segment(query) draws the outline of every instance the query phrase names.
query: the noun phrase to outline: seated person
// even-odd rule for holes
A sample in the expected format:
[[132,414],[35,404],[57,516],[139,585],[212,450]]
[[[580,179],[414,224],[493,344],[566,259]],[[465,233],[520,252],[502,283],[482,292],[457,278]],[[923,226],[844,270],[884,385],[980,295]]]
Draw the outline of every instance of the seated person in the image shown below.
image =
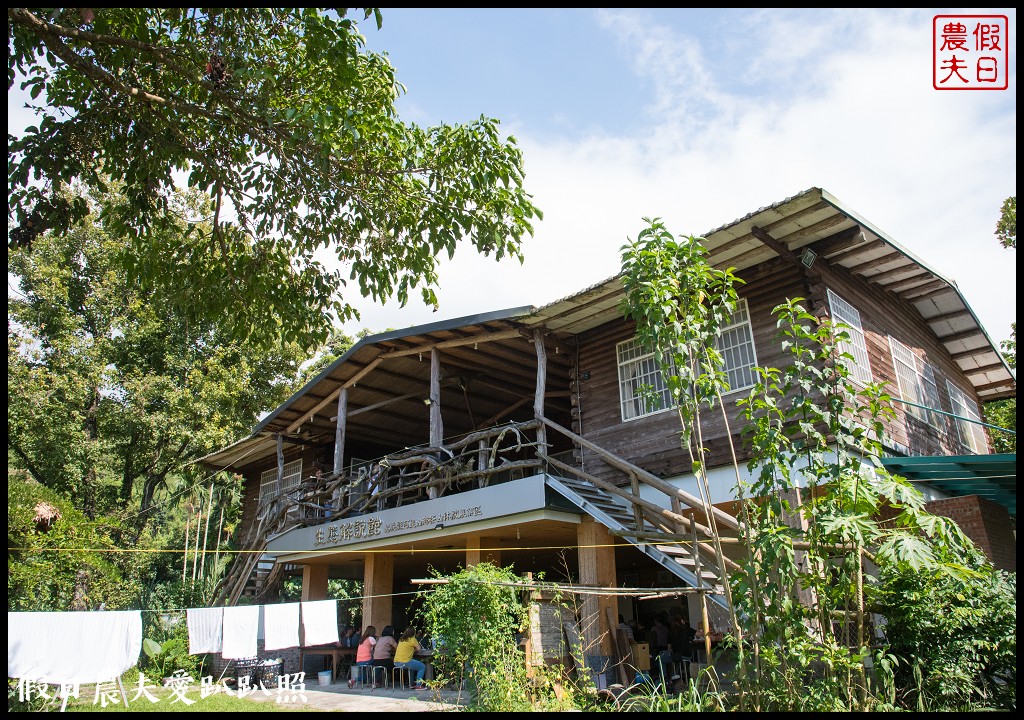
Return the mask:
[[[394,665],[394,659],[398,644],[394,636],[394,631],[393,627],[389,625],[382,630],[379,638],[373,648],[373,656],[372,665],[374,668],[379,667],[384,667],[386,672],[390,672]],[[375,681],[374,687],[378,687]]]
[[350,688],[354,687],[356,680],[356,672],[366,672],[357,668],[371,666],[373,658],[373,651],[377,642],[375,626],[370,625],[363,632],[361,641],[357,647],[355,667],[353,671],[353,677],[349,680],[348,684]]
[[414,689],[425,689],[424,678],[426,667],[424,663],[414,658],[414,654],[423,649],[415,636],[415,628],[409,627],[401,634],[394,657],[394,666],[398,668],[409,668],[416,672]]

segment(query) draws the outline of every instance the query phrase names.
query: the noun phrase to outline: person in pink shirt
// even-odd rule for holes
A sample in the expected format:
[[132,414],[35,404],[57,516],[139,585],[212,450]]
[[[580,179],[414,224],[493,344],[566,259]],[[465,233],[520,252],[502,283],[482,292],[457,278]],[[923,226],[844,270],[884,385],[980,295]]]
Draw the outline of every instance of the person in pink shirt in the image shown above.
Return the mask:
[[350,688],[354,687],[358,673],[366,672],[359,667],[368,667],[372,664],[374,648],[377,642],[375,627],[371,625],[366,627],[362,635],[362,639],[357,648],[355,666],[353,670],[353,677],[349,680],[348,684]]

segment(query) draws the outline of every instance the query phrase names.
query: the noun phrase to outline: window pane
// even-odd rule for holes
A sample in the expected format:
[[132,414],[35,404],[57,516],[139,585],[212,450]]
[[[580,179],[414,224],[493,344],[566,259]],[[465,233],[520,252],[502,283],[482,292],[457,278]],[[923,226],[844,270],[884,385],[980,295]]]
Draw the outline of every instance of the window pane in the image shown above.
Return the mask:
[[853,361],[849,368],[852,379],[863,384],[870,383],[872,378],[869,357],[859,311],[829,289],[827,293],[831,310],[835,320],[849,326],[848,333],[851,341],[841,341],[838,345],[840,353],[847,353],[853,357]]
[[966,448],[977,454],[986,454],[988,450],[987,443],[983,428],[975,422],[970,422],[970,420],[980,421],[980,414],[976,403],[957,387],[947,380],[947,386],[950,396],[952,408],[954,414],[967,419],[963,420],[957,419],[956,424],[961,444]]

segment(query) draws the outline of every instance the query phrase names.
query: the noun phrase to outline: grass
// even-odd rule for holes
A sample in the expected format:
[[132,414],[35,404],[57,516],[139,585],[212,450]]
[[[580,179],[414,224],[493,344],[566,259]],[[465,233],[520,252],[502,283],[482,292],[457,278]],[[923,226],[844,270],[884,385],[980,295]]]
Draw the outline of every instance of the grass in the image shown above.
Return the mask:
[[[188,687],[182,695],[194,703],[186,704],[170,688],[158,687],[149,689],[149,693],[156,698],[156,703],[142,695],[133,700],[139,688],[126,686],[125,690],[129,701],[129,708],[125,707],[117,688],[96,700],[95,686],[83,686],[79,698],[73,698],[68,702],[67,711],[72,712],[280,712],[310,711],[299,698],[287,703],[260,701],[217,693],[202,698],[199,686]],[[52,709],[59,709],[59,701]]]

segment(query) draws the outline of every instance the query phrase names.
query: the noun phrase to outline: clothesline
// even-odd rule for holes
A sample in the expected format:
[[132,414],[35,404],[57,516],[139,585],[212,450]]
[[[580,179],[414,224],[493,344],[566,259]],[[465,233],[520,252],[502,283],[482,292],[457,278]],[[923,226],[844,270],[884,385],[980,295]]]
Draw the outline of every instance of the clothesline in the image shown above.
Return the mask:
[[[411,591],[382,594],[353,596],[346,598],[333,598],[339,602],[353,601],[358,600],[401,596],[422,594],[424,591],[419,590],[415,591]],[[166,608],[164,609],[140,609],[139,612],[150,613],[180,613],[186,611],[191,608]]]

